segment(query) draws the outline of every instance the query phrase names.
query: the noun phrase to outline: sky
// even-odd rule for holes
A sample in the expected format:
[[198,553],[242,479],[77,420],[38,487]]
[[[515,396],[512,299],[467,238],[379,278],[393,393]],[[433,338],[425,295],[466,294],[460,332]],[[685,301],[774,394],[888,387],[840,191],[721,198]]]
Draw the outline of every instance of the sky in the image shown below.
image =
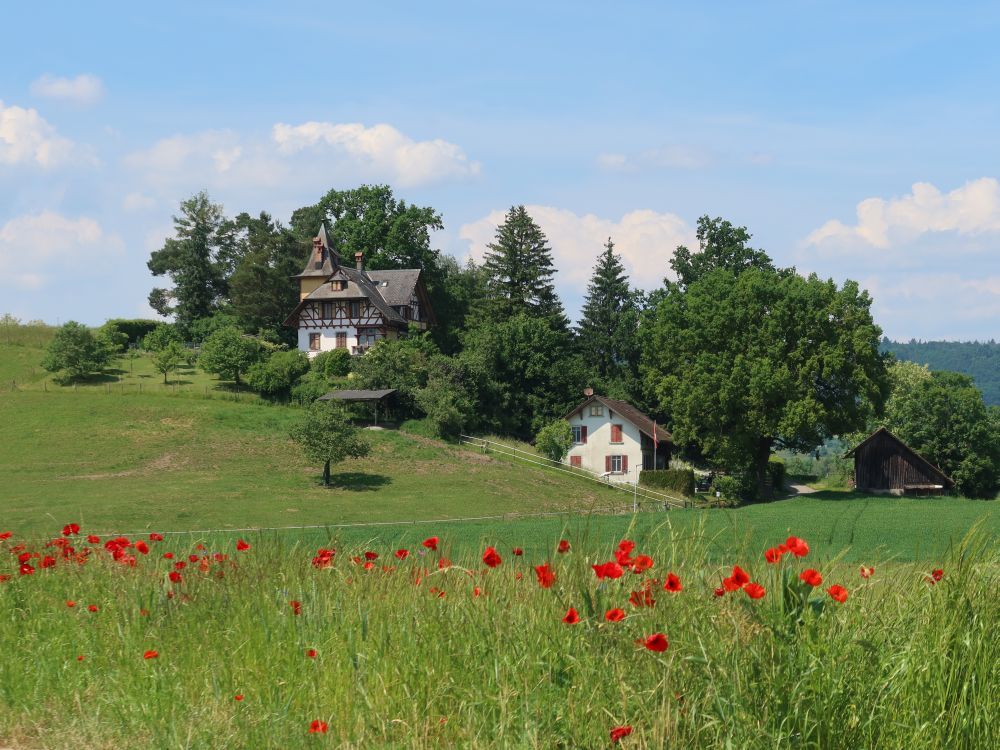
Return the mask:
[[1000,339],[1000,10],[994,2],[691,2],[321,3],[201,2],[162,3],[151,11],[141,3],[17,3],[6,6],[0,40],[0,312],[54,323],[152,315],[145,298],[156,284],[145,263],[168,235],[180,201],[203,189],[230,214],[266,211],[283,221],[330,190],[386,182],[405,201],[436,208],[446,225],[432,240],[443,253],[479,259],[509,207],[523,203],[549,238],[558,272],[555,283],[570,315],[576,317],[596,258],[611,236],[637,288],[660,286],[677,245],[695,246],[695,222],[705,214],[745,226],[778,264],[837,280],[855,279],[872,294],[875,320],[894,339]]

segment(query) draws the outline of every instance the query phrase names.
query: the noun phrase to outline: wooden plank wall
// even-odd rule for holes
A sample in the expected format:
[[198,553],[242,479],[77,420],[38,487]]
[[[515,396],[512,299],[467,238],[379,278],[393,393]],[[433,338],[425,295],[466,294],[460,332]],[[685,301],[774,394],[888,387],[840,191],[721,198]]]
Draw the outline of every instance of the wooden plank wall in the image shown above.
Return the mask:
[[922,466],[914,462],[910,454],[886,435],[880,435],[857,452],[855,458],[855,481],[858,489],[887,490],[902,490],[904,485],[919,484],[939,484],[940,479],[926,471]]

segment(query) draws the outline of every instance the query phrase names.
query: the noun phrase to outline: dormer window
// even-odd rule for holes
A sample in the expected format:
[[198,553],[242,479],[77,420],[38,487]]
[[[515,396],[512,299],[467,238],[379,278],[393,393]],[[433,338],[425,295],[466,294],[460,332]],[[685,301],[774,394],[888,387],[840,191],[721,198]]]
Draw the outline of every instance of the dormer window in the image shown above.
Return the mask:
[[342,291],[346,290],[347,282],[344,280],[332,280],[331,283],[331,291]]

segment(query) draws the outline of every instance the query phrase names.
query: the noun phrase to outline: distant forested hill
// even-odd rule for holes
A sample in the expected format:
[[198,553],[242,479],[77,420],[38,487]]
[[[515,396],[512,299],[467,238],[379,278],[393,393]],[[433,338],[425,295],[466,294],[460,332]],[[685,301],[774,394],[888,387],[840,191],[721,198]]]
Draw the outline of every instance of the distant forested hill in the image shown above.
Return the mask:
[[892,353],[899,359],[928,365],[932,370],[945,370],[968,374],[973,377],[988,405],[1000,405],[1000,343],[992,341],[988,342],[912,341],[908,343],[894,342],[883,338],[882,349]]

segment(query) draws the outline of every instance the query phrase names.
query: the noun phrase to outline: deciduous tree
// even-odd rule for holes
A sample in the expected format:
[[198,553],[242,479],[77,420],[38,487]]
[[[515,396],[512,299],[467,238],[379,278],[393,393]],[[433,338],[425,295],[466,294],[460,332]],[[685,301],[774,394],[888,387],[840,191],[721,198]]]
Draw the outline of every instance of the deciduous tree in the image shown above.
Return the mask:
[[238,386],[241,382],[241,375],[261,358],[261,345],[256,339],[245,335],[236,327],[221,328],[209,336],[202,346],[198,361],[200,366],[207,372],[218,374],[222,378],[234,380]]
[[369,454],[370,444],[359,436],[359,431],[351,424],[348,414],[342,405],[334,402],[316,401],[307,409],[303,420],[291,430],[290,437],[301,446],[309,460],[323,464],[323,479],[325,487],[330,485],[330,465],[350,458],[360,458]]
[[42,362],[43,368],[50,372],[59,373],[59,379],[65,381],[81,378],[91,374],[101,372],[110,361],[112,354],[106,343],[93,335],[90,329],[83,325],[74,321],[69,321],[58,329]]

